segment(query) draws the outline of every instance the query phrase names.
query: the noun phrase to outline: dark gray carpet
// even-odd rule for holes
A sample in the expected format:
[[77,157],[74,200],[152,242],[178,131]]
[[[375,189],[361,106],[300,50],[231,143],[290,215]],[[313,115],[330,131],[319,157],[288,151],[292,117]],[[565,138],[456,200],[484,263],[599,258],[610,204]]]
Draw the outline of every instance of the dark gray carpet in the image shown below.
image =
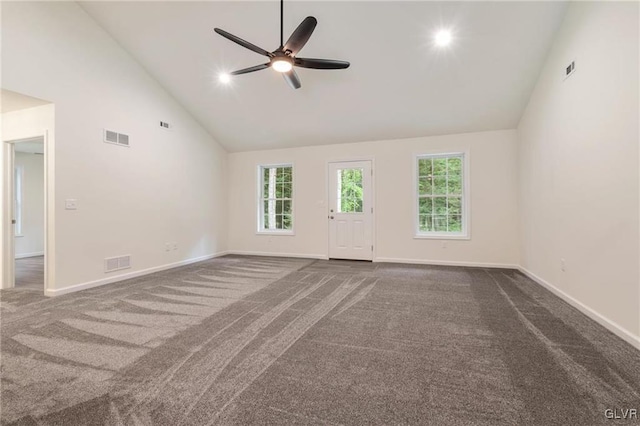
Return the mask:
[[640,353],[518,272],[503,270],[228,256],[182,268],[52,299],[18,289],[1,292],[2,424],[27,425],[165,425],[278,424],[586,425],[618,423],[605,417],[605,409],[640,409]]

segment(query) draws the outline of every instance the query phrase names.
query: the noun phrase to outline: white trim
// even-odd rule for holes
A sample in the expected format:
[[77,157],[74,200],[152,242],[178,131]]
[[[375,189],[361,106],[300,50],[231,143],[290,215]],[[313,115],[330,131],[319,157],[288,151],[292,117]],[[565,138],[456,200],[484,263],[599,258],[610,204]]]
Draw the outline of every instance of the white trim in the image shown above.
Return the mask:
[[[337,163],[370,162],[370,186],[371,210],[371,229],[372,261],[375,259],[377,251],[377,225],[376,216],[377,212],[376,199],[376,173],[375,156],[362,156],[360,157],[348,157],[345,159],[331,159],[326,162],[325,173],[325,194],[327,218],[331,215],[330,208],[331,201],[330,198],[331,194],[330,181],[331,179],[330,174],[331,164]],[[327,252],[325,259],[329,259],[331,248],[330,228],[329,219],[326,222],[326,234],[327,238],[326,242]]]
[[478,262],[456,261],[435,260],[421,259],[409,259],[397,258],[377,257],[372,261],[377,262],[397,263],[408,264],[419,264],[439,266],[452,266],[469,267],[492,268],[514,269],[518,270],[519,266],[515,264],[488,263]]
[[106,278],[84,283],[74,285],[57,289],[45,289],[45,296],[52,297],[100,286],[130,279],[166,270],[199,262],[223,256],[230,253],[226,251],[216,253],[189,259],[169,264],[159,266]]
[[[256,172],[257,182],[256,186],[257,194],[255,209],[257,217],[257,224],[256,235],[285,235],[294,236],[295,232],[296,220],[295,216],[296,212],[296,202],[295,191],[296,179],[294,161],[289,162],[270,164],[257,164]],[[288,230],[281,230],[263,229],[263,225],[264,214],[262,210],[263,208],[263,175],[262,170],[265,168],[277,168],[279,167],[291,167],[291,174],[292,178],[291,185],[291,198],[290,198],[292,210],[291,216],[292,222],[292,228]]]
[[[9,213],[16,216],[13,219],[17,222],[14,225],[14,237],[23,236],[23,215],[24,195],[24,165],[19,165],[15,164],[15,144],[14,146],[14,156],[13,160],[14,174],[13,187],[14,185],[13,198],[13,212]],[[19,182],[19,191],[15,190]]]
[[[413,239],[437,239],[441,240],[446,239],[467,240],[471,240],[471,206],[470,202],[471,198],[470,183],[471,166],[470,157],[470,149],[455,151],[446,151],[442,150],[434,151],[427,151],[419,153],[414,153],[412,157],[413,185],[414,192],[413,199],[413,211],[412,215],[413,227]],[[422,158],[441,158],[450,156],[462,156],[463,164],[463,181],[462,210],[463,232],[458,233],[424,232],[419,232],[419,205],[418,168],[418,161]]]
[[293,253],[267,252],[251,251],[234,250],[230,250],[225,254],[236,255],[261,256],[264,257],[280,257],[303,258],[314,259],[327,260],[328,256],[324,254],[315,254]]
[[[55,162],[55,134],[48,129],[44,129],[44,132],[45,190],[44,198],[45,208],[44,241],[45,260],[44,271],[45,275],[44,282],[44,289],[55,287],[55,262],[56,258],[55,247]],[[55,122],[55,109],[52,114]]]
[[412,239],[425,239],[446,240],[469,240],[472,238],[466,234],[449,234],[437,233],[422,233],[414,235]]
[[610,331],[636,348],[640,350],[640,336],[636,336],[632,333],[613,321],[605,317],[591,308],[574,298],[520,265],[519,271],[535,282],[544,287],[558,297],[562,299],[596,322]]
[[[15,286],[15,245],[14,230],[10,219],[13,214],[8,214],[13,204],[12,191],[14,157],[14,144],[37,139],[43,139],[44,149],[44,183],[45,187],[44,196],[45,215],[44,220],[44,250],[45,254],[44,277],[44,290],[55,286],[55,228],[55,210],[53,204],[55,197],[55,133],[49,129],[43,129],[41,134],[32,134],[14,139],[1,140],[3,146],[0,151],[0,161],[6,169],[4,174],[0,178],[0,202],[3,206],[0,223],[0,244],[2,248],[0,258],[0,288],[11,288]],[[55,110],[52,110],[52,125],[55,118]]]
[[[330,215],[330,183],[330,165],[333,163],[342,163],[368,161],[371,161],[371,207],[373,208],[372,219],[372,233],[371,242],[373,246],[372,255],[372,259],[375,259],[377,251],[377,227],[378,225],[376,219],[378,209],[376,203],[376,160],[375,156],[368,156],[364,156],[335,158],[331,158],[326,161],[325,171],[326,175],[324,180],[325,190],[324,196],[327,219]],[[325,258],[329,260],[330,246],[330,228],[329,219],[325,223],[326,247],[327,253]]]
[[44,256],[44,251],[40,252],[38,252],[19,254],[15,254],[15,259],[29,258],[32,257]]

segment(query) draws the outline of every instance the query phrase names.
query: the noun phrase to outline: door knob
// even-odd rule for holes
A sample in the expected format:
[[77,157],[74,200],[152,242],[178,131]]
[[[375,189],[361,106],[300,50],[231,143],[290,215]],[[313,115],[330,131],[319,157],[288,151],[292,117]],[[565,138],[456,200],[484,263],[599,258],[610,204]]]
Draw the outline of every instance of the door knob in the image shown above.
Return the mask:
[[12,219],[11,223],[14,224],[16,224],[16,220],[14,219]]
[[334,216],[330,216],[330,219],[334,219]]

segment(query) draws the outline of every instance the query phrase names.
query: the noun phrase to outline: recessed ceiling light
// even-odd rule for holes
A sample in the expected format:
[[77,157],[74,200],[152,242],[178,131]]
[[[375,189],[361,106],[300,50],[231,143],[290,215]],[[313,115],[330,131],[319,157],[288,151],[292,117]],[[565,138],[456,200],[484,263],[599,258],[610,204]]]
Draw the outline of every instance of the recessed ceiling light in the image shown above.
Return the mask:
[[439,30],[435,35],[434,40],[436,45],[440,47],[444,47],[450,44],[452,40],[452,36],[451,31],[442,29],[444,30]]
[[223,73],[219,75],[219,81],[224,84],[226,84],[230,83],[231,79],[231,77],[230,75],[226,73]]

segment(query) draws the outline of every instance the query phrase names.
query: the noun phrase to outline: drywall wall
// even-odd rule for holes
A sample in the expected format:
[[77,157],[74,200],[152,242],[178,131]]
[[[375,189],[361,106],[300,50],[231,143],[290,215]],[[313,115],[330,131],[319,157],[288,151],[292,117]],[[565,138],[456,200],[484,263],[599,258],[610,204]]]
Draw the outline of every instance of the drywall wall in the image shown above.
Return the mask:
[[22,176],[22,218],[21,235],[15,238],[15,254],[16,258],[35,256],[44,254],[44,225],[45,221],[44,190],[44,156],[39,154],[16,152],[14,165],[19,168]]
[[[519,139],[519,194],[521,261],[523,268],[589,310],[604,323],[617,328],[618,333],[640,343],[639,210],[639,14],[637,2],[574,2],[570,6],[518,129]],[[565,66],[575,60],[575,73],[564,80]]]
[[[328,254],[327,163],[332,160],[374,159],[375,229],[375,259],[379,261],[395,261],[423,263],[503,265],[516,265],[518,261],[516,191],[516,130],[501,131],[348,144],[236,153],[229,154],[229,251],[240,253],[283,254],[324,258]],[[444,152],[467,151],[470,159],[470,172],[471,240],[449,240],[445,249],[440,240],[414,239],[413,223],[414,199],[413,167],[415,154]],[[294,164],[294,236],[257,235],[257,167],[261,164],[290,162]]]
[[[226,250],[226,153],[196,121],[125,51],[74,2],[4,2],[2,6],[2,87],[55,103],[55,284],[48,289],[48,294],[58,294],[76,286],[98,284],[121,277],[216,254]],[[104,258],[131,254],[132,269],[106,274],[104,270]],[[130,144],[128,148],[102,142],[105,128],[130,135]],[[65,210],[65,199],[77,199],[78,210]],[[174,125],[173,130],[163,130],[159,125],[161,119]],[[166,243],[177,243],[177,250],[165,251]]]

